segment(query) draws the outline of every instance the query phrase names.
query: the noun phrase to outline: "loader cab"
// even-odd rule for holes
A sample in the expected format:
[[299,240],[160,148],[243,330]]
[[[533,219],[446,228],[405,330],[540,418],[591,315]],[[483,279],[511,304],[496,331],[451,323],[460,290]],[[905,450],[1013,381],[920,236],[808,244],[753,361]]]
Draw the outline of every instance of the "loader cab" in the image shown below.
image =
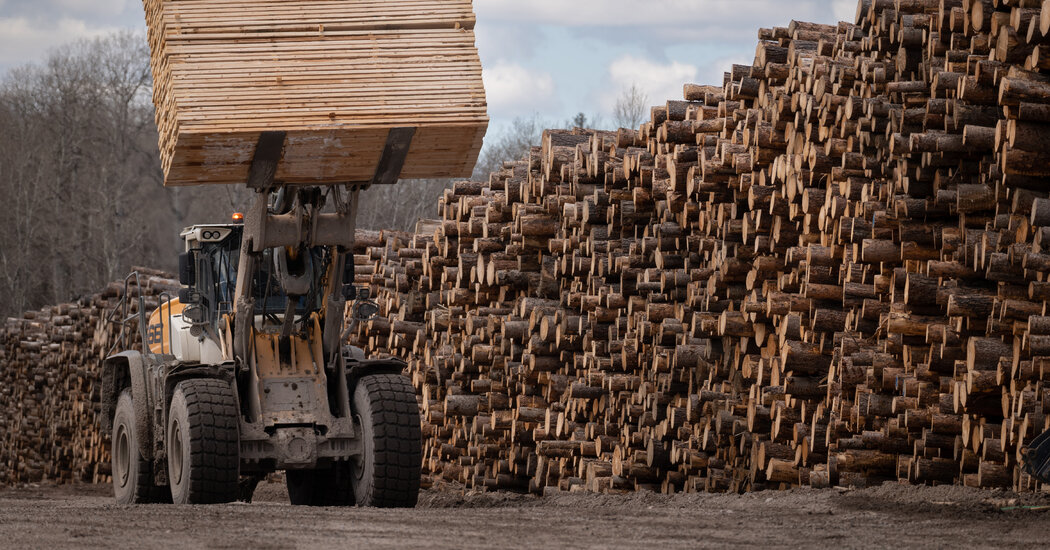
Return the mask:
[[[243,224],[224,224],[220,225],[198,225],[185,229],[180,236],[185,240],[185,251],[179,259],[180,282],[187,286],[180,295],[180,301],[188,306],[189,312],[183,314],[210,326],[215,326],[222,317],[233,312],[240,252],[243,232]],[[302,294],[294,298],[297,302],[294,310],[296,317],[306,316],[321,309],[323,291],[320,287],[318,274],[323,273],[329,261],[326,247],[315,247],[291,253],[282,249],[270,249],[263,252],[263,258],[253,278],[252,293],[255,300],[255,315],[257,324],[280,324],[289,298],[277,276],[279,262],[284,262],[288,269],[300,274],[307,283],[301,288]]]
[[187,287],[180,292],[180,302],[190,307],[191,311],[183,313],[194,320],[214,326],[221,316],[232,311],[233,291],[236,280],[236,269],[243,226],[239,224],[223,225],[199,225],[185,229],[180,235],[185,241],[185,251],[179,258],[179,281]]

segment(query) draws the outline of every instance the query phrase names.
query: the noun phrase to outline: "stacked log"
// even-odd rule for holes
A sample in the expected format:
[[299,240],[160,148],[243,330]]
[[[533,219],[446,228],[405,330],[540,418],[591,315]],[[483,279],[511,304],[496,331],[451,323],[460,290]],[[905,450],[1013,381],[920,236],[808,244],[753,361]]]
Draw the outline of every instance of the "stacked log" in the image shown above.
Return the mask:
[[422,224],[414,235],[357,257],[358,281],[375,285],[385,317],[362,325],[355,339],[371,351],[406,357],[423,403],[426,475],[480,489],[620,491],[739,491],[800,486],[863,486],[890,480],[1035,490],[1038,484],[1019,469],[1020,450],[1048,426],[1050,345],[1049,284],[1050,203],[1043,135],[1050,131],[1050,76],[1044,73],[1050,9],[1037,2],[998,0],[862,0],[855,22],[834,26],[794,22],[787,27],[761,30],[754,64],[734,67],[720,86],[686,85],[683,98],[652,109],[652,118],[637,129],[548,131],[524,159],[506,164],[486,182],[456,182],[439,203],[440,219]]

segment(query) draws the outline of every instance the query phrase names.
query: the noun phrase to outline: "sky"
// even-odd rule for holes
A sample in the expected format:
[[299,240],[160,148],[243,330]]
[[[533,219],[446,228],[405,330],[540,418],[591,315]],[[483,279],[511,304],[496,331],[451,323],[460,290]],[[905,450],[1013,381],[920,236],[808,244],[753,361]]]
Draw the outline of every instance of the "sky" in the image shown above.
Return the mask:
[[[555,126],[581,112],[610,126],[615,103],[623,90],[637,84],[653,105],[681,97],[684,82],[722,85],[722,74],[734,63],[748,64],[753,62],[759,27],[787,26],[792,19],[829,23],[855,18],[856,0],[473,0],[477,16],[476,36],[483,66],[493,136],[515,119],[537,116]],[[122,28],[145,29],[141,0],[0,0],[0,70],[41,59],[48,49],[74,39],[102,35]]]

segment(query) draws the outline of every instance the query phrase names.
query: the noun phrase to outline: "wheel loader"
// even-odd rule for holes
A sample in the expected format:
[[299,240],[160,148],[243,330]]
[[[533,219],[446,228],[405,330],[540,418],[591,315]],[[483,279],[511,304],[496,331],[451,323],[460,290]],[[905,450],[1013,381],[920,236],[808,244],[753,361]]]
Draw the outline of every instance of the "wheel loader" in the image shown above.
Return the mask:
[[[112,318],[123,327],[117,348],[103,362],[102,419],[112,436],[112,482],[117,503],[173,502],[183,505],[249,500],[256,484],[270,473],[284,470],[290,502],[303,505],[410,507],[416,503],[420,482],[421,442],[419,410],[412,384],[402,373],[407,365],[395,359],[367,359],[361,349],[344,345],[351,324],[374,315],[378,309],[366,289],[353,286],[353,238],[360,185],[279,186],[268,180],[256,185],[255,203],[237,223],[193,226],[180,233],[186,249],[179,257],[180,290],[175,296],[162,295],[158,308],[148,312],[142,298],[130,298],[137,274],[126,279],[124,297]],[[349,324],[343,321],[347,303],[353,312]],[[141,337],[138,348],[131,345],[136,328]]]
[[368,358],[362,350],[344,344],[353,324],[378,313],[367,289],[354,286],[354,237],[360,192],[412,179],[471,177],[489,123],[481,63],[474,37],[476,18],[470,0],[313,2],[148,0],[144,1],[160,159],[165,186],[234,185],[255,193],[251,205],[235,223],[191,226],[180,233],[186,247],[179,257],[180,288],[147,310],[133,273],[110,320],[121,325],[119,340],[103,361],[101,407],[102,426],[112,434],[112,482],[117,502],[215,503],[249,499],[257,483],[271,473],[283,470],[292,504],[400,507],[416,504],[422,463],[419,407],[402,360]]

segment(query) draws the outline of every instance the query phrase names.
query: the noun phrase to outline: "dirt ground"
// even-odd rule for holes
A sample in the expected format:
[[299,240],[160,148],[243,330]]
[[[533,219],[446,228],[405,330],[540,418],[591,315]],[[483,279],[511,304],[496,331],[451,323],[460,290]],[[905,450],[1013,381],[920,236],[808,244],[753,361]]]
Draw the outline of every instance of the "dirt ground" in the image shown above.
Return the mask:
[[861,490],[801,490],[740,495],[606,495],[560,494],[542,498],[504,493],[475,494],[427,490],[415,510],[291,507],[280,484],[261,485],[253,503],[209,506],[142,505],[121,507],[113,503],[107,486],[28,487],[0,490],[0,547],[7,548],[363,548],[638,548],[680,548],[749,546],[860,548],[1047,548],[1050,544],[1050,508],[1050,495],[1026,495],[952,487],[911,487],[892,484]]

